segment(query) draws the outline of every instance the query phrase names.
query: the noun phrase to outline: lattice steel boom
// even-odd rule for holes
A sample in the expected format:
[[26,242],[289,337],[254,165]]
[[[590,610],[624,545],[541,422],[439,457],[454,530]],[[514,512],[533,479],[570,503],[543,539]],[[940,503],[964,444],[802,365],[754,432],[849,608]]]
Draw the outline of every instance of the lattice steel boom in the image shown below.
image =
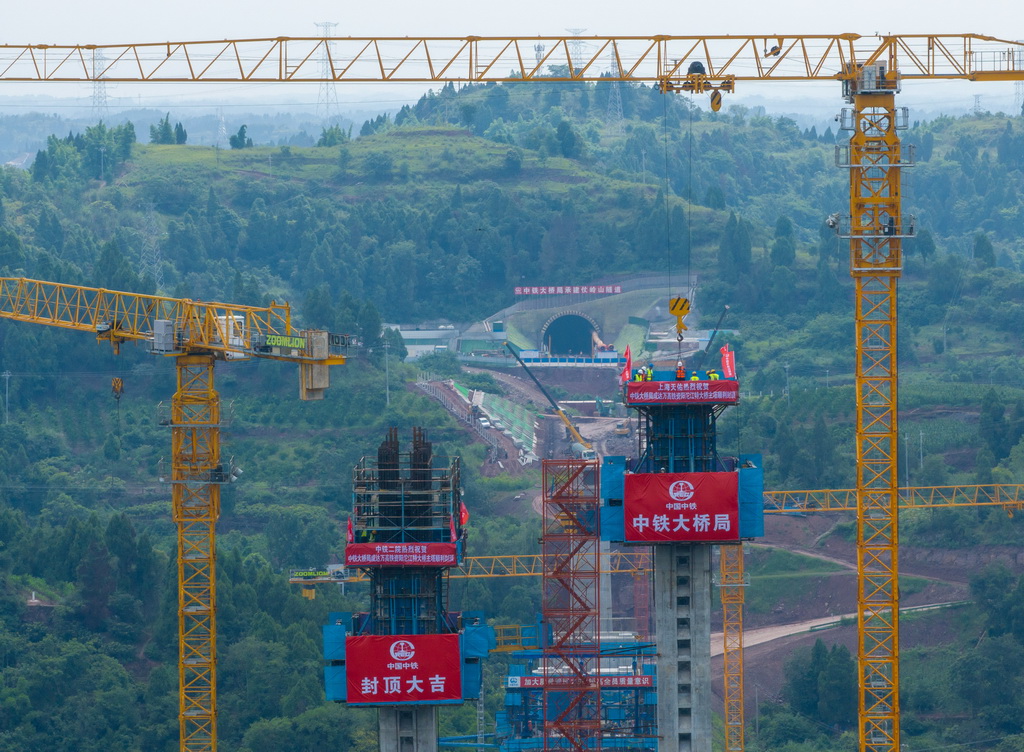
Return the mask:
[[147,342],[155,353],[175,358],[177,387],[166,422],[172,429],[171,487],[174,519],[177,534],[179,654],[179,736],[181,752],[212,752],[217,748],[216,653],[215,523],[219,515],[220,485],[233,480],[231,468],[225,468],[220,458],[220,401],[214,386],[215,361],[255,357],[296,362],[301,367],[300,392],[305,399],[318,399],[329,384],[327,366],[346,362],[342,354],[331,355],[331,339],[327,332],[293,331],[287,304],[254,307],[166,298],[17,278],[0,278],[0,318],[94,333],[99,341],[109,341],[117,352],[123,341]]
[[974,81],[1021,80],[1021,43],[977,34],[863,36],[847,33],[832,35],[707,36],[613,36],[313,37],[289,37],[113,44],[14,44],[0,45],[0,81],[19,82],[302,82],[401,82],[414,83],[555,81],[652,83],[660,85],[684,80],[692,61],[705,65],[706,77],[717,86],[726,81],[841,81],[860,66],[887,63],[891,71],[901,67],[903,79],[956,79]]
[[1024,81],[1024,43],[976,34],[863,36],[849,33],[834,35],[709,36],[367,37],[294,37],[108,45],[0,45],[0,81],[45,82],[419,82],[624,82],[656,84],[661,90],[712,93],[712,108],[720,106],[722,92],[732,92],[738,82],[840,81],[853,110],[849,123],[853,133],[845,166],[851,171],[849,231],[852,273],[856,283],[857,469],[859,589],[862,601],[860,664],[861,680],[860,750],[899,752],[896,515],[896,281],[901,271],[900,237],[911,232],[901,216],[899,116],[893,100],[902,80]]

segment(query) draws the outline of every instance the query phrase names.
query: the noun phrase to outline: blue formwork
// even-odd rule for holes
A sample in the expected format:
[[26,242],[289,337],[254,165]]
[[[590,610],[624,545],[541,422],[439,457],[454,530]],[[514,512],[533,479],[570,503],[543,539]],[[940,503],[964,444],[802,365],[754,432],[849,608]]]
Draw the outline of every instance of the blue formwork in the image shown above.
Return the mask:
[[[332,614],[331,624],[323,625],[322,630],[323,640],[324,674],[326,697],[329,701],[348,702],[346,675],[346,639],[350,634],[354,620],[352,614]],[[463,625],[459,638],[459,650],[461,658],[461,698],[459,702],[478,699],[481,695],[483,661],[495,646],[494,628],[481,623]],[[463,621],[469,621],[468,614],[463,614]],[[430,703],[408,703],[413,704],[434,704]]]
[[[632,639],[606,640],[602,641],[598,672],[602,722],[601,747],[639,752],[657,752],[656,726],[657,698],[653,644]],[[557,668],[549,678],[544,675],[544,657],[541,651],[521,651],[510,655],[510,665],[505,681],[504,709],[496,716],[496,739],[501,749],[511,752],[559,748],[559,739],[543,739],[545,709],[545,683],[558,680]],[[548,690],[547,715],[549,720],[562,711],[564,705],[575,693]]]
[[[764,473],[761,464],[761,454],[742,454],[738,459],[729,461],[738,477],[739,535],[741,540],[764,537]],[[619,456],[607,456],[602,459],[601,472],[601,496],[600,521],[601,539],[619,543],[625,539],[624,502],[625,477],[629,470],[626,458]]]

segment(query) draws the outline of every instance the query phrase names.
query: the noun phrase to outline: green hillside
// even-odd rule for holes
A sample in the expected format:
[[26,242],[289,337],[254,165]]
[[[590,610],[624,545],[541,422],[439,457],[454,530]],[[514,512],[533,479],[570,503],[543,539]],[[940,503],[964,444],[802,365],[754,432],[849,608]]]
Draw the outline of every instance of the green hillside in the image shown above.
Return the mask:
[[[217,387],[230,410],[224,449],[246,472],[223,496],[218,594],[222,750],[374,750],[371,715],[322,704],[318,631],[330,611],[357,610],[365,597],[357,588],[307,601],[285,583],[285,569],[320,565],[340,553],[351,498],[349,469],[395,425],[407,441],[412,426],[425,426],[438,452],[463,456],[473,556],[535,552],[540,527],[532,513],[510,513],[514,496],[536,482],[535,476],[482,478],[483,449],[437,405],[408,387],[417,369],[396,359],[401,343],[380,322],[476,321],[512,304],[514,286],[570,279],[584,283],[637,273],[696,274],[705,327],[725,304],[745,399],[719,423],[723,453],[762,451],[771,488],[842,488],[854,484],[853,303],[847,253],[823,220],[848,205],[846,175],[834,167],[835,133],[801,129],[792,119],[732,108],[716,115],[643,87],[622,87],[624,122],[607,122],[608,92],[599,86],[448,86],[396,114],[368,121],[357,136],[329,128],[315,147],[261,146],[236,149],[138,142],[128,122],[52,137],[29,171],[0,169],[0,274],[246,305],[290,300],[296,322],[359,335],[362,343],[320,404],[297,401],[294,368],[267,362],[219,366]],[[0,608],[5,680],[0,688],[0,748],[7,750],[172,750],[177,746],[175,576],[168,490],[154,480],[171,441],[156,412],[174,391],[172,364],[127,345],[119,357],[89,335],[0,321],[0,361],[10,419],[0,426]],[[1020,334],[1024,318],[1021,232],[1024,207],[1024,120],[988,114],[916,124],[904,137],[917,145],[918,168],[905,174],[905,210],[916,215],[919,236],[906,244],[899,331],[902,471],[911,484],[1024,482],[1024,383]],[[988,713],[988,695],[972,695],[969,726],[931,717],[922,693],[969,676],[963,664],[938,661],[909,678],[922,735],[965,742],[1024,733],[1016,704]],[[985,609],[952,650],[989,659],[997,641],[1009,665],[1024,657],[1024,632],[998,614],[1020,610],[1016,575],[985,573],[975,590]],[[905,544],[951,548],[1017,541],[1021,516],[972,510],[908,519]],[[453,585],[454,606],[485,610],[500,622],[520,621],[540,605],[537,584],[503,579]],[[445,712],[443,733],[475,732],[473,709]],[[791,751],[830,748],[833,736],[774,739]],[[631,312],[624,294],[616,310],[603,313],[625,325]],[[114,375],[126,381],[123,400],[109,397]],[[502,706],[496,684],[486,697],[489,714]],[[637,326],[622,335],[639,352]],[[955,700],[946,692],[931,704],[944,709]],[[391,359],[385,367],[381,337],[389,337]]]

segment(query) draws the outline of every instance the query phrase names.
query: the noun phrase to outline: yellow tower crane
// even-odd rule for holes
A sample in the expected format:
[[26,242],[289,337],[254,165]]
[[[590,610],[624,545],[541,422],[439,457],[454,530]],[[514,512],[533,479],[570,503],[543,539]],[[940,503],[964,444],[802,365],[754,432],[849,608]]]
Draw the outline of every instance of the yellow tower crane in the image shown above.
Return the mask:
[[[723,625],[723,702],[726,752],[741,752],[745,749],[744,714],[743,610],[747,580],[744,569],[743,546],[721,546],[719,572]],[[992,484],[930,487],[906,487],[898,489],[900,510],[956,507],[1000,506],[1010,515],[1024,508],[1024,484]],[[769,491],[764,492],[765,513],[776,515],[798,512],[857,512],[857,489],[825,489],[819,490]],[[544,572],[542,554],[511,554],[499,556],[468,557],[451,575],[452,579],[539,576]],[[292,572],[289,583],[301,585],[312,595],[314,585],[368,582],[365,572],[358,570],[344,570],[333,572],[324,569]],[[613,552],[602,561],[601,573],[648,575],[653,562],[650,553],[641,551]],[[524,649],[520,625],[497,625],[498,652]]]
[[[719,579],[721,593],[723,624],[723,655],[725,752],[740,752],[744,751],[743,610],[747,580],[744,571],[743,546],[720,546]],[[896,489],[899,510],[952,507],[1000,506],[1010,515],[1024,508],[1024,484],[994,484],[932,487],[907,487]],[[765,514],[782,514],[800,512],[858,511],[858,489],[853,489],[827,490],[765,491],[764,496]],[[858,592],[863,593],[864,584],[858,571]],[[898,613],[894,616],[883,614],[884,618],[898,619]],[[861,554],[858,548],[858,563]]]
[[101,45],[0,45],[0,82],[133,82],[504,83],[541,82],[648,83],[666,92],[708,93],[714,110],[739,82],[836,82],[852,108],[842,114],[841,125],[852,133],[848,146],[837,148],[837,164],[850,171],[849,215],[830,217],[830,222],[850,243],[851,272],[856,290],[857,487],[859,743],[862,752],[899,752],[897,538],[896,291],[902,268],[901,239],[913,235],[913,222],[903,217],[900,170],[905,165],[898,132],[907,125],[906,110],[896,108],[895,97],[904,82],[937,80],[1024,81],[1024,43],[975,34],[865,36],[849,33],[832,35],[701,36],[375,37],[297,37]]
[[320,400],[329,384],[329,366],[343,363],[345,338],[322,331],[293,329],[288,305],[253,307],[142,295],[17,278],[0,278],[0,318],[89,332],[118,351],[122,341],[146,342],[154,354],[174,357],[178,383],[167,419],[172,435],[171,485],[174,521],[177,529],[180,748],[185,752],[205,752],[216,748],[216,653],[215,524],[220,512],[220,485],[233,479],[234,468],[224,466],[220,451],[220,400],[214,386],[214,364],[219,360],[236,360],[257,357],[300,364],[300,398]]

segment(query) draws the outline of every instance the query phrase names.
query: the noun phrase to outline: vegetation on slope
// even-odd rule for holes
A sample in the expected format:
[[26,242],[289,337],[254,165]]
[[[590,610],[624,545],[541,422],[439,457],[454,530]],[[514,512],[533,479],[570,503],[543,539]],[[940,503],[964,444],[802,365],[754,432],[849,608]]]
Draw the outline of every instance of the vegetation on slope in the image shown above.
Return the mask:
[[[852,304],[844,254],[821,220],[846,206],[845,176],[831,166],[834,136],[738,107],[717,116],[643,87],[622,87],[624,121],[608,120],[608,87],[519,85],[446,88],[391,116],[368,121],[357,138],[327,128],[318,147],[263,147],[222,150],[176,143],[134,144],[129,123],[51,139],[30,172],[0,171],[0,270],[3,274],[241,304],[291,299],[299,322],[360,334],[366,349],[340,370],[324,403],[295,401],[293,371],[265,362],[219,368],[218,385],[235,418],[224,439],[246,476],[225,492],[219,574],[222,746],[236,750],[372,749],[369,715],[322,706],[317,636],[328,611],[359,608],[361,592],[327,593],[312,603],[287,590],[285,568],[318,564],[340,551],[349,469],[391,427],[426,426],[438,449],[465,458],[473,554],[529,553],[536,550],[537,524],[529,513],[508,514],[513,482],[476,476],[482,453],[437,405],[399,386],[415,372],[392,359],[385,377],[380,321],[475,320],[511,303],[514,285],[566,279],[593,281],[632,272],[694,272],[702,279],[697,301],[707,318],[729,303],[743,385],[753,393],[721,421],[724,451],[764,451],[769,484],[775,488],[852,486]],[[131,347],[118,359],[83,335],[6,322],[0,326],[0,369],[10,371],[10,423],[0,428],[0,579],[5,667],[3,749],[174,749],[176,736],[173,538],[166,491],[153,481],[168,441],[154,410],[173,390],[172,366]],[[907,208],[918,216],[919,237],[908,244],[900,311],[901,406],[907,476],[911,484],[1024,480],[1020,227],[1024,138],[1020,118],[983,116],[919,123],[906,140],[919,142],[920,167],[907,179]],[[933,514],[908,526],[910,542],[950,545],[1016,540],[1017,521],[972,511]],[[453,599],[511,622],[537,610],[537,587],[496,579],[455,584]],[[971,740],[1021,732],[972,699]],[[953,649],[968,660],[1014,638],[1005,630],[986,643],[967,639]],[[924,693],[937,682],[932,667],[910,673],[908,693]],[[445,715],[445,730],[471,733],[472,711],[466,708]],[[117,407],[107,396],[111,375],[124,376],[129,391]],[[925,732],[953,735],[952,725],[921,713]],[[489,686],[489,710],[500,707],[500,689]],[[26,605],[33,590],[44,606]]]

